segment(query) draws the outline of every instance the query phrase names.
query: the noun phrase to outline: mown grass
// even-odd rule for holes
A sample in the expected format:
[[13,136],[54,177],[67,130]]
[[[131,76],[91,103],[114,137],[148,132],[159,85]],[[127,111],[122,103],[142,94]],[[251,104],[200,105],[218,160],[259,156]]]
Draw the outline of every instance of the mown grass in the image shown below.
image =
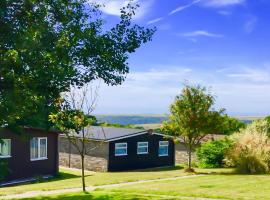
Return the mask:
[[88,193],[77,193],[48,196],[39,197],[30,199],[37,200],[41,199],[56,200],[60,199],[67,200],[75,199],[78,200],[109,200],[107,199],[116,200],[135,200],[139,199],[143,200],[162,199],[180,199],[191,200],[206,199],[213,200],[211,199],[232,200],[270,200],[270,175],[248,175],[226,174],[208,174],[208,175],[168,181],[163,181],[147,183],[139,183],[132,185],[109,189],[101,189]]
[[[98,189],[95,191],[88,193],[73,193],[49,196],[45,196],[33,198],[28,198],[35,200],[43,199],[54,200],[62,199],[67,200],[75,199],[82,200],[106,200],[110,199],[115,200],[134,200],[138,199],[147,200],[158,199],[156,200],[165,199],[191,199],[189,200],[204,198],[211,200],[212,199],[246,200],[270,200],[270,175],[244,175],[236,174],[230,169],[197,169],[197,172],[203,176],[190,177],[182,179],[161,181],[156,182],[140,183],[106,189]],[[167,170],[169,169],[156,169],[151,171],[132,172],[112,173],[96,173],[96,179],[102,175],[106,174],[110,177],[110,181],[115,180],[120,180],[113,175],[117,175],[122,174],[121,180],[124,180],[126,177],[137,176],[142,173],[145,179],[148,175],[152,175],[150,179],[161,176],[165,177],[170,174],[173,175],[176,173],[184,175],[183,169]],[[47,183],[40,183],[49,186],[51,182]],[[136,177],[140,180],[144,179],[141,177]],[[96,183],[100,180],[95,180],[94,183]],[[107,183],[108,180],[102,180]],[[38,185],[40,184],[34,184],[31,186]]]
[[98,191],[93,191],[95,192],[87,193],[82,193],[84,192],[76,193],[70,193],[62,195],[41,196],[40,197],[32,198],[25,198],[24,200],[73,200],[161,200],[170,199],[170,200],[174,199],[181,200],[181,199],[176,197],[168,198],[168,196],[151,195],[137,194],[126,194],[119,192]]
[[[103,173],[87,172],[86,175],[86,186],[94,186],[127,182],[131,182],[140,180],[144,180],[165,178],[181,176],[186,175],[182,167],[177,166],[175,167],[161,168],[145,170],[138,171],[122,172],[109,173],[107,172]],[[81,187],[80,171],[74,170],[64,169],[60,169],[59,177],[41,183],[37,183],[21,185],[17,186],[0,188],[0,196],[5,195],[23,193],[29,191],[45,191],[62,189],[71,188],[76,188]],[[204,173],[204,170],[199,171]]]
[[143,194],[170,195],[184,197],[210,198],[217,199],[242,199],[263,200],[270,199],[270,175],[239,175],[233,174],[223,175],[217,174],[205,175],[207,176],[194,177],[186,179],[180,179],[172,181],[167,181],[148,183],[138,184],[134,185],[126,186],[119,188],[112,189],[109,191],[119,192],[125,194],[131,194],[136,193]]

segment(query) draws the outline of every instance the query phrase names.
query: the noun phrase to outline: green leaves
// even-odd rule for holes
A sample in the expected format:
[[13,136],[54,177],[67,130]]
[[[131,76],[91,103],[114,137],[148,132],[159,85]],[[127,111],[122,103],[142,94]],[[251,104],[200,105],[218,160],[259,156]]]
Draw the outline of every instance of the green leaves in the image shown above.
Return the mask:
[[214,104],[215,100],[213,96],[204,87],[198,86],[194,86],[186,85],[183,89],[180,95],[176,96],[175,101],[170,108],[171,113],[167,122],[165,122],[163,128],[162,126],[162,131],[166,134],[174,136],[186,145],[187,151],[189,155],[189,163],[188,161],[189,170],[191,171],[191,153],[194,149],[207,134],[213,134],[218,132],[220,128],[219,120],[224,110],[223,109],[216,111],[212,108]]
[[55,126],[58,129],[64,133],[69,133],[67,132],[73,131],[76,133],[78,133],[84,129],[84,128],[92,125],[97,122],[96,121],[92,116],[85,115],[82,111],[78,110],[64,110],[60,112],[57,112],[59,113],[49,115],[49,119]]
[[60,97],[60,93],[69,91],[70,85],[82,86],[97,79],[102,79],[107,85],[117,85],[122,84],[129,70],[128,63],[129,54],[132,53],[144,43],[150,41],[156,29],[148,29],[132,23],[131,19],[135,13],[137,7],[130,4],[123,8],[121,13],[120,22],[108,30],[105,30],[104,21],[98,9],[98,5],[89,4],[87,0],[76,0],[68,1],[64,0],[50,1],[17,0],[17,1],[6,0],[0,2],[0,107],[0,112],[5,114],[0,116],[0,125],[17,124],[28,125],[33,118],[48,126],[48,113],[56,111],[55,101]]
[[166,121],[166,127],[169,129],[173,129],[172,133],[177,136],[181,136],[195,139],[200,138],[207,134],[216,133],[219,127],[217,122],[219,117],[223,110],[216,111],[212,109],[215,99],[211,94],[206,91],[206,88],[199,86],[194,87],[192,86],[185,86],[181,94],[176,97],[175,101],[170,108],[171,114],[167,123]]
[[198,158],[199,162],[199,166],[203,168],[215,168],[222,167],[224,163],[223,162],[223,161],[225,158],[227,152],[233,145],[233,141],[232,141],[228,139],[223,139],[225,140],[209,141],[203,144],[196,150],[196,154]]

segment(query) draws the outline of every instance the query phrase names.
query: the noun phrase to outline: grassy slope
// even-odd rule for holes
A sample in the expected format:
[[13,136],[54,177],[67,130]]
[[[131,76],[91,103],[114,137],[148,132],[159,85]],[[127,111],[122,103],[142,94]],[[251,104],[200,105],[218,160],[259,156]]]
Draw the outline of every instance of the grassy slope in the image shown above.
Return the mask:
[[167,181],[156,183],[139,184],[130,186],[123,187],[120,189],[116,189],[112,190],[115,191],[127,194],[137,193],[146,194],[157,194],[164,195],[168,194],[177,196],[196,197],[230,199],[253,199],[251,200],[259,199],[263,200],[270,199],[270,175],[211,175],[210,176],[198,177],[182,180],[171,181]]
[[[43,196],[35,198],[27,198],[23,200],[45,200],[43,199],[50,200],[159,200],[163,199],[162,200],[168,199],[161,196],[155,196],[157,195],[152,196],[139,194],[125,194],[117,192],[99,191],[94,191],[96,192],[86,193],[73,193],[62,195],[57,195],[47,196],[45,197]],[[178,200],[180,199],[178,198],[177,198]],[[172,199],[171,197],[170,200]]]
[[[86,173],[86,186],[93,186],[126,182],[130,182],[140,180],[144,180],[164,178],[180,176],[186,175],[181,167],[176,167],[174,168],[168,168],[147,170],[127,172],[100,173],[90,172]],[[81,187],[80,171],[75,170],[69,170],[61,169],[59,178],[52,179],[48,182],[39,183],[16,186],[12,187],[0,188],[0,196],[3,195],[22,193],[29,191],[39,190],[44,191],[69,188]]]
[[249,175],[221,174],[213,174],[199,177],[194,177],[187,179],[182,179],[171,181],[165,181],[139,184],[127,186],[119,188],[100,190],[93,192],[90,194],[78,193],[55,196],[43,197],[35,198],[38,199],[49,199],[54,200],[59,199],[63,199],[67,200],[72,199],[82,200],[86,199],[105,200],[109,199],[116,200],[146,199],[144,200],[153,199],[179,199],[187,197],[190,199],[200,198],[225,199],[238,200],[242,199],[257,200],[266,200],[270,199],[270,175]]

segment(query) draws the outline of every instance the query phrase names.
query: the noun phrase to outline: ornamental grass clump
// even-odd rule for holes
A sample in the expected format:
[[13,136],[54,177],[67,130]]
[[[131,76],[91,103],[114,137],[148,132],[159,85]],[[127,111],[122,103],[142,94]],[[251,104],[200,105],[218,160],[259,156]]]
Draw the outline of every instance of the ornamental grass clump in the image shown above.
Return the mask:
[[228,154],[228,158],[235,165],[237,170],[239,173],[256,174],[270,173],[270,146],[269,129],[270,125],[269,120],[265,119],[266,120],[258,120],[244,129],[239,133],[234,135],[235,144],[231,150]]

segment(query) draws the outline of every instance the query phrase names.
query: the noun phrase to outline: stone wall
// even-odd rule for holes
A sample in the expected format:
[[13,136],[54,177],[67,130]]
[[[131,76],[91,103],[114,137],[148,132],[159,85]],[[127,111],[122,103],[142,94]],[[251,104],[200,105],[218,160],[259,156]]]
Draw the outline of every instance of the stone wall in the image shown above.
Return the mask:
[[[184,164],[188,162],[188,155],[186,149],[186,148],[183,143],[179,143],[175,144],[175,163],[178,164]],[[193,151],[192,156],[192,161],[196,161],[197,159],[195,154]]]
[[[100,157],[86,156],[85,157],[85,169],[91,171],[93,171],[106,172],[108,164],[106,159]],[[59,156],[59,162],[60,166],[62,166],[74,168],[81,169],[81,159],[80,155],[75,154],[71,154],[70,161],[70,165],[69,162],[69,154],[67,153],[61,153],[60,151]]]
[[[94,141],[88,141],[86,144],[86,150],[87,152],[85,158],[85,169],[92,171],[107,171],[108,165],[109,147],[108,143],[104,142]],[[74,145],[70,144],[69,140],[65,137],[60,135],[59,140],[59,162],[60,166],[70,167],[75,168],[81,168],[81,158],[77,150]],[[80,140],[79,142],[77,138],[77,143],[80,144]]]

